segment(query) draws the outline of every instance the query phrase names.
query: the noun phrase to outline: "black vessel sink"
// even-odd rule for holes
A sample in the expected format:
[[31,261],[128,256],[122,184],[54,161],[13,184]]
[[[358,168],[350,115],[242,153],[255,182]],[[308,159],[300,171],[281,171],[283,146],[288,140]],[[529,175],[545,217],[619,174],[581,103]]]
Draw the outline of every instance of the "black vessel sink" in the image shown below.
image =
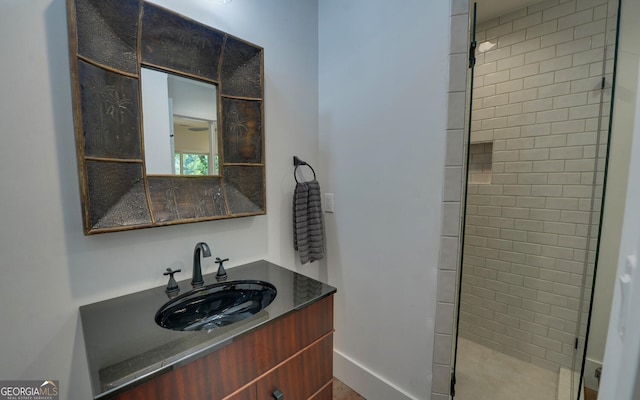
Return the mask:
[[275,299],[277,292],[276,288],[268,282],[251,280],[242,280],[214,284],[183,294],[170,301],[160,308],[156,314],[155,319],[156,323],[165,328],[180,331],[210,330],[231,324],[249,317],[263,310]]

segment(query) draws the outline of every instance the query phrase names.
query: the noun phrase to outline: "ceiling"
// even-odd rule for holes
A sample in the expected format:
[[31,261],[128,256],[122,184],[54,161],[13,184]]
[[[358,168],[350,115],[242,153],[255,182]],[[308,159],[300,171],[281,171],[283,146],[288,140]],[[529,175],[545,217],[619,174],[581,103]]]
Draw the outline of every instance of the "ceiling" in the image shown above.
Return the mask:
[[470,0],[471,10],[473,9],[473,3],[477,2],[477,22],[485,21],[508,13],[529,5],[540,2],[541,0]]

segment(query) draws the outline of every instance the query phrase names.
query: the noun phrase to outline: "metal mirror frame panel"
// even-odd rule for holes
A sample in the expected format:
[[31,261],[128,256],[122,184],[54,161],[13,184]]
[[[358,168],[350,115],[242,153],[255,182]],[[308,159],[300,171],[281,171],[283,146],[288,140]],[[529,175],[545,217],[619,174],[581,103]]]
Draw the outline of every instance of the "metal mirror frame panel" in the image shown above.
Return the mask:
[[[85,235],[109,232],[266,214],[264,143],[264,49],[260,47],[143,0],[67,0],[67,4],[75,135],[84,229]],[[146,175],[141,110],[140,70],[144,66],[218,85],[218,143],[220,150],[220,176],[194,177]]]

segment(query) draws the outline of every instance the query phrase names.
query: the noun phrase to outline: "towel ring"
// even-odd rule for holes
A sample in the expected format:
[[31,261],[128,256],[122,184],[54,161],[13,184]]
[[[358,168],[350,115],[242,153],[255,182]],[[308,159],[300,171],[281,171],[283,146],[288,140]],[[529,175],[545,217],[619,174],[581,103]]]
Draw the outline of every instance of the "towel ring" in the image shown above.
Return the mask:
[[298,167],[302,166],[306,166],[310,168],[313,173],[314,178],[312,179],[317,180],[315,171],[307,162],[303,161],[296,156],[293,157],[293,162],[295,166],[294,173],[294,178],[296,182],[296,183],[300,183],[297,178],[296,173]]

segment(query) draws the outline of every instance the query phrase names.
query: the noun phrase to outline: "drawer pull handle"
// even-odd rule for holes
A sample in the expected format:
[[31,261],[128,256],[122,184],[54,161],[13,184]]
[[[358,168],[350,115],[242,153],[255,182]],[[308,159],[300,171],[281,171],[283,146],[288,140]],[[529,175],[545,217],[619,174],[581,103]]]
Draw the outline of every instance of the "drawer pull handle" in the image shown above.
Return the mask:
[[284,400],[284,395],[280,390],[276,390],[273,392],[273,396],[275,400]]

